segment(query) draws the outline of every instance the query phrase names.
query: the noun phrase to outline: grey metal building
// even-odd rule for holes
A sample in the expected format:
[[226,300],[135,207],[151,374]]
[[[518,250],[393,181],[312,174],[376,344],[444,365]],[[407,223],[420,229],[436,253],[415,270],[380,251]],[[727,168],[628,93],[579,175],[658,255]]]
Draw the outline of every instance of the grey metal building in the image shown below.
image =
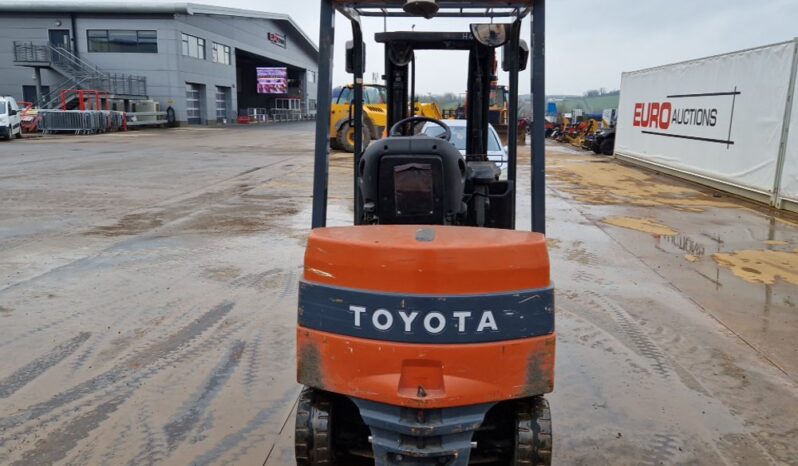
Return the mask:
[[[283,105],[288,98],[297,99],[303,114],[315,114],[318,50],[314,42],[286,15],[187,3],[150,4],[62,1],[0,2],[0,95],[6,95],[52,107],[58,104],[62,89],[90,89],[104,92],[116,103],[124,102],[127,111],[134,100],[148,98],[159,102],[162,111],[172,108],[178,122],[204,124],[233,119],[248,108],[272,108]],[[287,89],[280,89],[281,93],[263,93],[255,72],[258,67],[287,68]]]

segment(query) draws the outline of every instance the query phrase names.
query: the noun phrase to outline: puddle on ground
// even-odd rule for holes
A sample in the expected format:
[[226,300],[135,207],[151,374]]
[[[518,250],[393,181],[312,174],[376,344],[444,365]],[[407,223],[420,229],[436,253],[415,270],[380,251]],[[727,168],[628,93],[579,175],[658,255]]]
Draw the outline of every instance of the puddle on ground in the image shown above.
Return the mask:
[[774,246],[786,246],[790,244],[788,241],[778,240],[766,240],[762,242],[767,245]]
[[751,283],[762,283],[773,286],[777,279],[781,279],[794,285],[798,285],[798,253],[785,251],[761,250],[741,250],[729,253],[716,253],[712,256],[718,264],[729,269],[736,276]]
[[655,177],[639,169],[623,165],[604,158],[589,156],[574,157],[561,154],[549,153],[547,159],[547,171],[551,176],[557,188],[569,193],[579,202],[604,205],[628,204],[639,206],[668,206],[687,211],[701,212],[707,207],[739,208],[739,205],[717,199],[694,189],[662,182]]
[[622,217],[614,217],[602,218],[602,222],[607,224],[629,229],[660,236],[675,236],[680,232],[654,219],[648,218]]

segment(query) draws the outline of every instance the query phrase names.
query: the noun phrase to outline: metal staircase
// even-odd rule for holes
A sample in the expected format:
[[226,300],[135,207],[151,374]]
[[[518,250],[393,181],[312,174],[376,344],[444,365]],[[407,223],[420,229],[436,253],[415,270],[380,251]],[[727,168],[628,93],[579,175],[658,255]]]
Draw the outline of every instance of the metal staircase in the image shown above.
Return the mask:
[[[142,76],[106,72],[95,65],[77,56],[68,49],[48,43],[43,45],[31,42],[14,42],[14,63],[19,66],[23,66],[35,68],[49,68],[66,78],[48,93],[39,97],[38,108],[52,108],[58,104],[62,90],[77,89],[94,90],[107,92],[110,98],[147,98],[146,77]],[[73,93],[70,98],[75,98]]]

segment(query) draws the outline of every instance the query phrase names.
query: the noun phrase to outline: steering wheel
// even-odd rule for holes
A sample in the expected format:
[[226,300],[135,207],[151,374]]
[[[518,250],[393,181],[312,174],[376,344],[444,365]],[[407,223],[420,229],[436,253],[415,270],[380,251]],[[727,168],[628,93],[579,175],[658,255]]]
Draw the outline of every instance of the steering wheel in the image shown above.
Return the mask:
[[433,118],[418,116],[411,116],[413,117],[406,118],[396,123],[390,128],[389,135],[392,136],[402,136],[401,130],[406,125],[410,123],[428,122],[433,123],[439,126],[444,130],[443,134],[436,136],[446,141],[450,141],[452,135],[451,130],[448,125],[441,121]]

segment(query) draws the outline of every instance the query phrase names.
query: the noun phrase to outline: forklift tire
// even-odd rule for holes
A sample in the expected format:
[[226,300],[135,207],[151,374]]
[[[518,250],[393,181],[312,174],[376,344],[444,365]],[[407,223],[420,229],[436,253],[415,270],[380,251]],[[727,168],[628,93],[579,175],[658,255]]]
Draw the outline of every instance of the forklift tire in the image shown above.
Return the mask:
[[550,466],[552,457],[552,433],[551,416],[548,402],[543,396],[538,396],[519,401],[516,413],[516,433],[513,466]]
[[295,431],[295,454],[297,466],[335,466],[332,441],[332,402],[328,393],[308,387],[304,387],[300,395],[297,408]]
[[[348,123],[344,123],[338,131],[337,140],[338,144],[342,147],[345,152],[354,153],[355,148],[354,145],[355,142],[354,137],[354,127]],[[363,139],[362,146],[364,150],[367,147],[371,140],[370,132],[368,126],[364,124],[363,131]]]
[[605,155],[613,155],[614,151],[614,139],[607,139],[603,141],[602,142],[600,146],[600,152]]

